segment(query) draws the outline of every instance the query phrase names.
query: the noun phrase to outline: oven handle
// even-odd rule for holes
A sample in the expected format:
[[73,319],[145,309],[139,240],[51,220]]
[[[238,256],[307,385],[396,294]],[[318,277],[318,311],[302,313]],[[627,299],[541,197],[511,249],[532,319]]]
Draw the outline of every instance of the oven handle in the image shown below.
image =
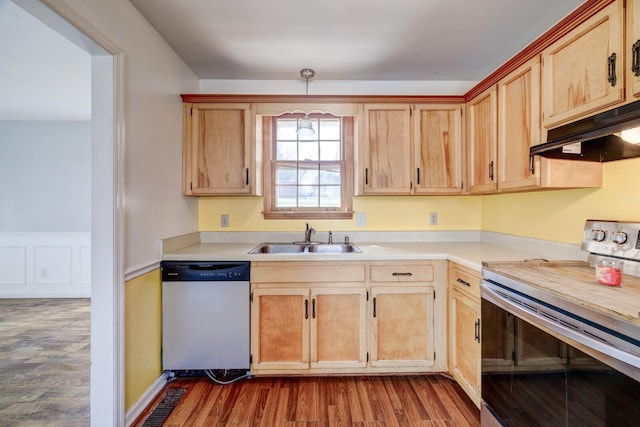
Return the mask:
[[507,294],[508,292],[492,283],[483,279],[481,286],[481,298],[492,303],[506,311],[549,333],[565,341],[572,341],[592,349],[607,356],[604,360],[592,355],[607,364],[631,376],[640,381],[640,371],[636,368],[640,368],[640,357],[583,334],[583,333],[561,325],[551,321],[537,313],[526,309],[499,293]]

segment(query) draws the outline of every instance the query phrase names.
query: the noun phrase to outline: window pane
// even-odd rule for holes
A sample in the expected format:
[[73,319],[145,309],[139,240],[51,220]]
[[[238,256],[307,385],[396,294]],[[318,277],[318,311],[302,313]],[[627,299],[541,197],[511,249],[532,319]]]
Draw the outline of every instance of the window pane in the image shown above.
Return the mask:
[[341,194],[340,186],[320,186],[320,207],[340,207],[341,203]]
[[341,185],[341,173],[339,165],[322,165],[320,172],[320,184],[328,184]]
[[276,194],[276,207],[280,208],[287,207],[297,207],[297,186],[275,186]]
[[297,170],[296,166],[284,165],[279,164],[277,167],[276,180],[276,184],[296,184],[297,180]]
[[340,141],[324,141],[324,140],[320,142],[320,160],[326,161],[330,161],[341,160],[341,156]]
[[301,185],[318,185],[319,181],[319,177],[318,164],[308,165],[300,164],[298,172],[298,183]]
[[277,124],[277,140],[291,140],[296,141],[297,139],[296,128],[297,130],[297,120],[294,118],[290,119],[278,119]]
[[318,149],[318,141],[308,141],[302,142],[302,140],[299,144],[299,159],[297,160],[317,161],[319,156]]
[[297,141],[277,141],[277,147],[276,160],[297,160]]
[[340,131],[340,119],[320,119],[320,138],[324,140],[341,140]]
[[319,207],[318,200],[318,188],[320,187],[314,186],[299,186],[298,203],[299,206],[308,207]]

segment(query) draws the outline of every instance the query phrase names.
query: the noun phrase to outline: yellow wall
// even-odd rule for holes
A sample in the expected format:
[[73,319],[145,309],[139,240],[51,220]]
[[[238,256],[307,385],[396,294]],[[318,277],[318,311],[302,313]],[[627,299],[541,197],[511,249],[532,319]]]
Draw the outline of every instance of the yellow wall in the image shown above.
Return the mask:
[[484,230],[571,243],[580,243],[585,219],[607,219],[640,221],[640,198],[637,194],[638,184],[640,180],[640,158],[604,163],[604,185],[600,189],[543,191],[539,192],[484,196],[482,203],[482,229]]
[[162,373],[161,360],[161,287],[160,270],[157,269],[125,283],[125,410],[129,409],[142,395],[149,386],[155,382]]
[[[640,221],[640,198],[636,194],[637,183],[640,179],[640,158],[604,163],[604,188],[575,190],[557,190],[483,196],[363,196],[354,198],[354,211],[366,213],[366,227],[357,227],[355,220],[308,221],[319,231],[442,230],[483,230],[578,244],[581,240],[585,219],[608,219]],[[199,204],[199,231],[301,231],[304,227],[305,220],[264,220],[262,216],[263,199],[259,197],[201,197]],[[428,212],[438,212],[438,225],[430,226],[428,222]],[[230,227],[220,228],[220,214],[229,214]]]
[[[309,222],[319,231],[369,231],[392,230],[396,231],[413,230],[478,230],[481,226],[481,198],[477,196],[368,196],[354,198],[354,211],[366,213],[366,227],[357,227],[355,217],[351,220],[264,220],[262,214],[264,200],[260,197],[201,197],[199,208],[199,231],[303,231],[305,222]],[[220,228],[220,214],[229,214],[229,228]],[[438,212],[438,225],[429,225],[429,212]]]

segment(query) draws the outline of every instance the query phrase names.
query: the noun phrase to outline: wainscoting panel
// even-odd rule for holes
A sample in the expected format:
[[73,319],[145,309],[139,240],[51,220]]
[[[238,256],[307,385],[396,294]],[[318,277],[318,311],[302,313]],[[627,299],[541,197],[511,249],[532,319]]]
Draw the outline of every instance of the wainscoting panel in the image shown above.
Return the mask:
[[3,273],[0,277],[0,298],[23,298],[90,297],[91,285],[91,233],[0,233],[0,269]]

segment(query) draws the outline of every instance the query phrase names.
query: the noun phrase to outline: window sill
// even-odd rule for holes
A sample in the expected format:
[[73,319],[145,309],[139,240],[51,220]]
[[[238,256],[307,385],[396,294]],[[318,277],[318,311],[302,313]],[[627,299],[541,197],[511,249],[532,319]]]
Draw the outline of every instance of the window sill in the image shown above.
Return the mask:
[[353,219],[353,212],[335,211],[274,211],[270,212],[263,212],[264,219]]

